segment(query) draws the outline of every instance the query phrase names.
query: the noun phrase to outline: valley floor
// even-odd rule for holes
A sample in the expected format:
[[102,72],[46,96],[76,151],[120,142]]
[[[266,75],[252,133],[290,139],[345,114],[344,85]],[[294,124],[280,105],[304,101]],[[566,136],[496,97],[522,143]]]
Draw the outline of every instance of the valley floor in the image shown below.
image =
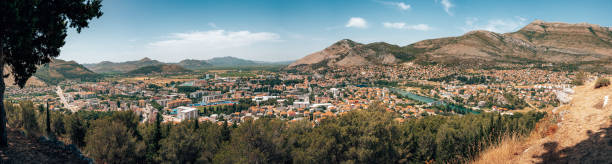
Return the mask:
[[538,124],[539,128],[527,138],[521,139],[513,138],[504,140],[498,147],[485,151],[483,154],[475,163],[612,163],[612,106],[609,102],[604,108],[604,100],[606,96],[612,96],[612,87],[606,87],[598,89],[593,89],[594,81],[583,86],[576,87],[572,102],[549,111],[548,118]]

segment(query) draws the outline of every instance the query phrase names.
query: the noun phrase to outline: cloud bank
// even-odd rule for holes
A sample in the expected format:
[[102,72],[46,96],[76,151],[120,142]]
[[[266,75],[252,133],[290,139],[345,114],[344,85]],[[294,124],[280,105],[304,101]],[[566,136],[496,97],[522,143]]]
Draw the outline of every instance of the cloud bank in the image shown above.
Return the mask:
[[149,43],[152,48],[171,49],[221,49],[245,46],[250,45],[254,43],[266,41],[272,41],[277,40],[281,37],[278,34],[266,32],[259,32],[255,33],[248,31],[238,31],[234,32],[222,30],[212,30],[210,31],[205,31],[201,32],[199,31],[184,33],[174,33],[170,35],[170,39]]

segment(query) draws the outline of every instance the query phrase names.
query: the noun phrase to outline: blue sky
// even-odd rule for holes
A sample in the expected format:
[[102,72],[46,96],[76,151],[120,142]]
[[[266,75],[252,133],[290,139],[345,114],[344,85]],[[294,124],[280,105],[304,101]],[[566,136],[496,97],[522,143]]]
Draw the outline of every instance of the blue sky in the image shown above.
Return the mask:
[[183,59],[208,59],[221,56],[231,56],[260,61],[281,61],[294,60],[322,49],[341,39],[349,39],[363,43],[377,42],[382,41],[403,46],[422,40],[443,37],[458,36],[468,31],[480,29],[503,33],[514,31],[536,19],[552,22],[580,23],[585,22],[607,26],[612,26],[612,0],[558,0],[554,1],[534,0],[528,1],[506,0],[384,0],[257,0],[247,1],[227,0],[217,1],[193,0],[104,0],[102,9],[104,14],[101,18],[93,21],[90,26],[79,34],[71,30],[59,58],[84,63],[91,63],[103,61],[121,61],[136,60],[146,57],[167,62],[177,62]]

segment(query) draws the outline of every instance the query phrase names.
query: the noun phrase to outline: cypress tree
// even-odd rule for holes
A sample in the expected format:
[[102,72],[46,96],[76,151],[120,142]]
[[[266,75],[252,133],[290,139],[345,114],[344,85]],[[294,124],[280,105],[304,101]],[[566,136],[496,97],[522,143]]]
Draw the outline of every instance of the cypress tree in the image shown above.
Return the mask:
[[47,104],[46,109],[46,132],[48,137],[51,137],[53,134],[51,130],[50,121],[50,116],[49,103],[47,100],[46,106]]
[[197,118],[193,120],[194,124],[194,131],[198,129],[199,127],[199,120],[198,122]]
[[229,141],[230,137],[230,132],[231,134],[228,124],[227,120],[226,122],[225,120],[222,126],[221,134],[223,142],[224,141]]

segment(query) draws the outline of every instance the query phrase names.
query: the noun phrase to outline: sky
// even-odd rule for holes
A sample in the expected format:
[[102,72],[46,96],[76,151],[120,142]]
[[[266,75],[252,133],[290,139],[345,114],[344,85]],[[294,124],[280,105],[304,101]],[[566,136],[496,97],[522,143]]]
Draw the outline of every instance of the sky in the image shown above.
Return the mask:
[[102,17],[92,20],[89,27],[78,34],[74,29],[69,31],[65,46],[61,50],[60,59],[76,61],[80,63],[95,63],[103,61],[119,62],[124,61],[137,60],[147,57],[165,62],[177,62],[184,59],[209,59],[215,57],[231,56],[258,61],[286,61],[295,60],[324,48],[342,39],[349,39],[362,43],[385,42],[402,46],[427,39],[458,36],[473,30],[487,30],[502,33],[515,31],[537,19],[549,22],[581,23],[586,22],[603,26],[612,26],[612,1],[608,0],[531,0],[527,1],[507,0],[344,0],[252,0],[248,1],[224,0],[103,0]]

